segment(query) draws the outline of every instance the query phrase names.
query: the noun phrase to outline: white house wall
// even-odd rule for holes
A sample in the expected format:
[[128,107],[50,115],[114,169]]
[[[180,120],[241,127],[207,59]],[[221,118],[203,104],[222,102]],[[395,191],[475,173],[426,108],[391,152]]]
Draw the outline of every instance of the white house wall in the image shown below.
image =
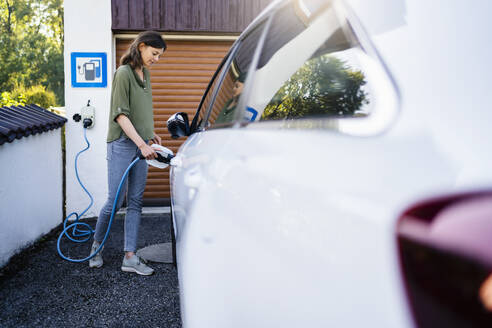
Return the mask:
[[[109,113],[111,87],[113,71],[113,38],[111,28],[111,1],[91,0],[64,0],[64,18],[65,46],[64,50],[65,66],[65,103],[68,121],[66,125],[66,196],[67,214],[75,211],[79,213],[89,205],[90,200],[79,184],[75,175],[74,164],[75,157],[78,152],[86,147],[83,132],[82,122],[75,123],[71,117],[76,113],[80,113],[80,109],[90,100],[91,105],[95,107],[95,126],[87,131],[87,137],[90,143],[90,149],[80,156],[78,165],[80,178],[94,198],[94,204],[84,217],[94,217],[98,215],[107,195],[106,148],[107,120]],[[103,88],[74,88],[71,84],[71,69],[70,56],[72,52],[105,52],[107,56],[107,86]]]
[[4,265],[16,252],[26,247],[61,223],[63,214],[63,194],[61,140],[61,129],[57,129],[16,140],[11,143],[6,143],[0,146],[0,198],[2,202],[0,209],[0,267]]

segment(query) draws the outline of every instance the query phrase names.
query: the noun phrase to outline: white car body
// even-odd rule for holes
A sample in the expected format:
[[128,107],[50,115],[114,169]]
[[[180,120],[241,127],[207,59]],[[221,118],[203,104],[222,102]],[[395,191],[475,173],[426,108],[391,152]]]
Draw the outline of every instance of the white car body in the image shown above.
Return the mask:
[[[352,0],[347,2],[360,21],[396,83],[395,95],[388,93],[389,105],[396,110],[381,133],[355,135],[328,129],[299,129],[254,128],[255,123],[219,129],[208,129],[192,134],[177,153],[172,170],[172,205],[176,242],[183,326],[189,327],[411,327],[415,325],[407,300],[399,262],[395,231],[398,219],[405,210],[417,202],[437,196],[486,189],[492,187],[492,113],[490,102],[492,48],[490,42],[492,2],[488,1],[376,1]],[[250,90],[252,104],[255,92],[254,85]]]

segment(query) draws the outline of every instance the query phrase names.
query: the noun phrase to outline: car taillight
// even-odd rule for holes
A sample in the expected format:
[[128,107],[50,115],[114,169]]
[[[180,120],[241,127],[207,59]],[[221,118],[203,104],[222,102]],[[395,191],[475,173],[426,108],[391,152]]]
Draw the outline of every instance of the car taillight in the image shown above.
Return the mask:
[[492,327],[492,311],[485,308],[483,300],[479,296],[479,291],[483,283],[492,273],[492,191],[488,191],[442,198],[438,198],[419,203],[403,213],[397,225],[397,231],[400,260],[408,297],[417,327]]

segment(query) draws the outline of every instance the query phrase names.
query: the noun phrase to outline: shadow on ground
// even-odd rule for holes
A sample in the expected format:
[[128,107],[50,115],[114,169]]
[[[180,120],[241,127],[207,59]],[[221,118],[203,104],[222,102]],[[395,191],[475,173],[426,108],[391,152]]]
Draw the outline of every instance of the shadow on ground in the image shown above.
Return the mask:
[[[103,253],[104,265],[101,269],[90,269],[87,262],[81,263],[72,263],[61,259],[57,254],[56,245],[59,231],[50,234],[28,249],[12,258],[9,264],[0,271],[0,327],[181,327],[177,273],[172,264],[148,263],[157,273],[147,277],[121,271],[124,220],[116,218]],[[170,214],[146,215],[141,220],[139,248],[158,243],[170,242]],[[65,239],[64,247],[68,256],[80,258],[87,256],[91,243],[75,244]],[[95,219],[87,221],[95,228]]]

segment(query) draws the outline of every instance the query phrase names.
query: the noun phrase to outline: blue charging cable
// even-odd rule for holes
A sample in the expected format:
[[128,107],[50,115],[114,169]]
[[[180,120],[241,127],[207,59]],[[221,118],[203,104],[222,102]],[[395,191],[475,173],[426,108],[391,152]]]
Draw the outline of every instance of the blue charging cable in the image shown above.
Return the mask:
[[[116,210],[116,206],[119,198],[122,187],[132,167],[141,159],[144,159],[140,156],[133,160],[124,173],[117,190],[108,226],[103,240],[95,252],[86,258],[78,259],[73,259],[63,254],[60,248],[61,240],[64,235],[73,242],[83,243],[89,240],[94,231],[91,226],[84,222],[80,222],[79,218],[83,216],[93,204],[93,197],[85,187],[79,178],[77,162],[80,155],[89,149],[90,144],[86,136],[86,128],[84,128],[84,137],[87,144],[87,147],[79,152],[76,156],[75,161],[75,169],[77,180],[90,199],[90,204],[82,213],[78,214],[75,212],[70,213],[64,220],[64,228],[58,237],[57,246],[58,254],[67,261],[79,263],[89,260],[101,251],[109,235],[110,230]],[[75,215],[75,219],[73,223],[67,226],[69,218]],[[72,229],[72,235],[71,237],[68,230]],[[87,229],[77,229],[81,226],[85,227]]]

